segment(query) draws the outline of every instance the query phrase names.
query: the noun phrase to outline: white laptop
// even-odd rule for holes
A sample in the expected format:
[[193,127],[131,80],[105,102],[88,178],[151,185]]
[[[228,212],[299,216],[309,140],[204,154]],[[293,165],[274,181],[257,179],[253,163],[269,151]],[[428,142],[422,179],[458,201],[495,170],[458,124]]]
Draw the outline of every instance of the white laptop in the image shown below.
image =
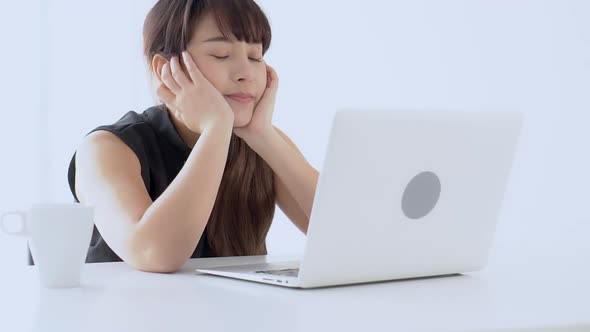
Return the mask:
[[254,265],[236,265],[196,270],[204,273],[289,287],[308,288],[462,273],[479,270],[485,265],[492,245],[496,223],[501,207],[523,121],[520,113],[432,111],[367,111],[346,110],[335,113],[326,154],[315,197],[302,260],[298,262],[270,263]]

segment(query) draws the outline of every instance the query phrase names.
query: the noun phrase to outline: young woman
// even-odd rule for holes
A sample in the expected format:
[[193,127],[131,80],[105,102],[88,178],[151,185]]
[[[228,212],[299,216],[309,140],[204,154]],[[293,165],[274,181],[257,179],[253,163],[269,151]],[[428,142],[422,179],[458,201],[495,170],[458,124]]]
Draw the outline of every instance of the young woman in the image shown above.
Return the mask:
[[276,203],[302,232],[306,233],[319,174],[305,159],[290,139],[271,123],[278,83],[277,73],[262,59],[272,40],[268,19],[253,0],[159,0],[150,11],[144,23],[144,49],[150,71],[156,76],[158,84],[157,95],[163,104],[149,108],[141,113],[129,112],[115,124],[98,127],[85,137],[71,160],[68,176],[70,187],[76,200],[95,207],[95,228],[86,262],[124,261],[136,269],[154,272],[175,272],[191,257],[255,255],[266,253],[265,239],[273,218]]

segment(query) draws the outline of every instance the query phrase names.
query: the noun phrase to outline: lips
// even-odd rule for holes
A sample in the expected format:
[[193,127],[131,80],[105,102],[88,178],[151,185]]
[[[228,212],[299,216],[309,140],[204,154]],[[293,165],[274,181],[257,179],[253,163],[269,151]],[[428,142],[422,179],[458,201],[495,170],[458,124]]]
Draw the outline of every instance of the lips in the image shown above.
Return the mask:
[[246,93],[237,93],[233,94],[227,95],[227,97],[238,102],[243,103],[249,103],[253,101],[254,100],[254,96],[250,94]]

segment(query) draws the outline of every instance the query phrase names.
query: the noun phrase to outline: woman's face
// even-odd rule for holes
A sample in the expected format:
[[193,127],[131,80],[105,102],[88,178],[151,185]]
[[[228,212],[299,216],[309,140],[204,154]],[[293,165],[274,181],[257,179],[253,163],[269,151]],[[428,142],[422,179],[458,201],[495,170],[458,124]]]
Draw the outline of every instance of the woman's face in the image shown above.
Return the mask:
[[[232,34],[230,40],[224,39],[212,14],[207,14],[201,18],[197,24],[187,50],[192,56],[204,76],[224,97],[234,112],[234,127],[243,127],[250,122],[254,109],[264,92],[267,78],[265,62],[262,58],[262,44],[250,44],[238,41]],[[248,103],[242,103],[231,98],[228,96],[237,93],[250,94],[254,96],[254,100]]]

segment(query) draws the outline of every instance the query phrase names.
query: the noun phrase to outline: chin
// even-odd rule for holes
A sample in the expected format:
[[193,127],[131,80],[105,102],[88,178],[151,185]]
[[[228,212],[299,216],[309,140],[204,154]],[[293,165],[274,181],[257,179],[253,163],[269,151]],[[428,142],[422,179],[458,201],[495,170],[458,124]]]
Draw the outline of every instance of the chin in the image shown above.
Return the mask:
[[237,128],[243,127],[247,126],[250,122],[252,117],[252,111],[246,111],[248,112],[242,111],[238,111],[237,113],[234,109],[234,127]]

